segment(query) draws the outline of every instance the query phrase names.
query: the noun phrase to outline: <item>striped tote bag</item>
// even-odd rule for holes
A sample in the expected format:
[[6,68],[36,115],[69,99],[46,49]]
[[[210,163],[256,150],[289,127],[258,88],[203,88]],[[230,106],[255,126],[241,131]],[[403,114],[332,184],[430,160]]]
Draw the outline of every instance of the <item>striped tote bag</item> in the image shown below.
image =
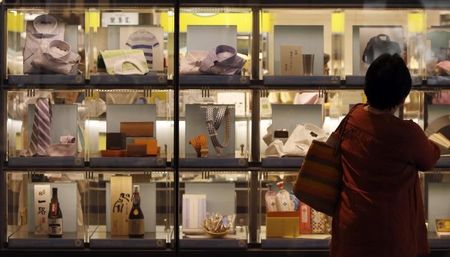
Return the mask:
[[343,136],[345,127],[350,115],[356,108],[355,105],[342,121],[331,137],[334,140],[328,140],[327,143],[314,140],[311,145],[306,155],[301,167],[293,190],[296,197],[302,202],[316,210],[324,213],[332,217],[337,204],[341,190],[342,176],[340,146]]

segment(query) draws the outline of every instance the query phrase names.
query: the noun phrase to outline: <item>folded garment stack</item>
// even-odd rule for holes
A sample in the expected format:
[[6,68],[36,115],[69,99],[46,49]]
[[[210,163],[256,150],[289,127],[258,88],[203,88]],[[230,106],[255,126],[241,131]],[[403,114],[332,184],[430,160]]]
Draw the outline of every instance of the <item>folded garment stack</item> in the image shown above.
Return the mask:
[[239,56],[236,49],[230,46],[226,45],[218,45],[215,50],[211,51],[194,51],[188,52],[186,56],[180,60],[180,74],[200,74],[223,75],[237,75],[241,74],[242,69],[246,63],[245,59]]
[[23,55],[23,72],[26,74],[58,74],[73,75],[78,73],[78,68],[81,58],[77,53],[73,52],[70,46],[64,39],[65,24],[58,21],[55,17],[48,15],[40,15],[26,25],[26,37]]

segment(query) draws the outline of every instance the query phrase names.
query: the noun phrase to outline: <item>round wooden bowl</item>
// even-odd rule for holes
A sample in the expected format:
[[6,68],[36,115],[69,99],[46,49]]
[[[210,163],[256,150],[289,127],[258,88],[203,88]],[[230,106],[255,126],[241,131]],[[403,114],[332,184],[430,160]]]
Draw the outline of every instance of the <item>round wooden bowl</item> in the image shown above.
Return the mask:
[[210,237],[215,238],[222,238],[226,236],[228,234],[229,230],[228,230],[221,232],[213,232],[209,231],[204,228],[203,229],[207,235],[208,234]]

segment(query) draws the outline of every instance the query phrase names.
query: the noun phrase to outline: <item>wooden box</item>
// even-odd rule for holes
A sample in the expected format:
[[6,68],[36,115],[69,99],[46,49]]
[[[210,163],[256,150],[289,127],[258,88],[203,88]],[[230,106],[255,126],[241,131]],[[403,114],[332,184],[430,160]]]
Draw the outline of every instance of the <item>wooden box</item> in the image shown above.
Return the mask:
[[153,137],[154,135],[154,122],[121,122],[120,125],[120,132],[125,134],[128,137]]
[[268,212],[266,215],[266,238],[295,238],[300,235],[299,226],[300,221],[298,212]]
[[48,235],[48,219],[49,205],[51,198],[52,191],[51,190],[51,186],[48,184],[38,184],[34,186],[34,206],[35,228],[34,232],[38,235]]
[[132,205],[131,199],[132,197],[132,176],[112,176],[111,179],[111,229],[111,235],[116,236],[124,236],[128,235],[128,218]]
[[101,156],[104,157],[126,157],[127,155],[127,151],[125,150],[101,150]]
[[136,139],[134,140],[134,144],[139,144],[146,145],[146,155],[152,156],[156,156],[158,155],[158,151],[157,140],[153,138],[149,138],[151,139]]
[[106,149],[111,150],[119,150],[126,149],[126,137],[124,133],[107,133],[106,136]]
[[130,157],[145,157],[147,154],[147,145],[143,144],[128,144],[127,147],[127,156]]

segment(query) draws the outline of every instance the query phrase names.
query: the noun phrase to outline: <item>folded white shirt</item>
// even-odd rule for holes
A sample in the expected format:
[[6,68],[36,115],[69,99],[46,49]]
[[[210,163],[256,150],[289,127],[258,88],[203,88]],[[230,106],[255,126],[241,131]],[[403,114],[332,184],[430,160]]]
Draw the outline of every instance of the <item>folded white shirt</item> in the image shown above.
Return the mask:
[[278,157],[289,156],[305,156],[311,145],[313,140],[326,141],[329,135],[322,129],[312,124],[306,124],[304,125],[298,125],[290,135],[288,139],[285,144],[280,140],[274,140],[268,147],[265,152],[265,155],[269,157],[278,156]]
[[73,75],[77,74],[78,70],[78,65],[81,59],[80,55],[71,51],[70,45],[66,42],[61,40],[52,40],[47,47],[39,49],[36,53],[36,56],[30,64],[35,68],[32,72],[45,73],[53,73],[69,75]]

